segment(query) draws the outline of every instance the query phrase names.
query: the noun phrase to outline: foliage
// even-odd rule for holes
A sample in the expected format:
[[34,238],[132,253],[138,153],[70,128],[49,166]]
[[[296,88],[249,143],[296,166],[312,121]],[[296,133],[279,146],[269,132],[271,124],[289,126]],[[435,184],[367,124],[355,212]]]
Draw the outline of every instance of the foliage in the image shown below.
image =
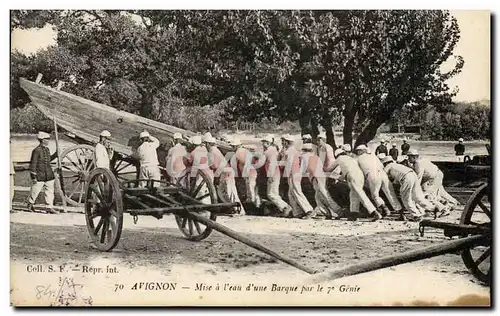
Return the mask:
[[[40,71],[50,80],[57,79],[66,81],[65,90],[81,96],[160,121],[191,127],[196,130],[206,128],[205,120],[216,122],[223,120],[259,122],[267,117],[280,123],[286,121],[299,121],[302,131],[318,135],[320,126],[326,130],[329,141],[334,145],[333,129],[343,120],[344,143],[352,143],[353,132],[359,132],[356,143],[367,142],[374,137],[379,127],[389,119],[394,111],[405,108],[415,111],[428,104],[440,106],[449,102],[456,91],[449,91],[446,80],[457,74],[463,66],[462,58],[452,54],[459,37],[458,22],[446,11],[171,11],[143,10],[127,11],[78,10],[74,11],[21,11],[13,14],[16,27],[39,27],[44,20],[57,30],[57,46],[26,60],[18,56],[12,61],[20,64],[11,79],[11,106],[20,106],[24,97],[13,81],[20,73],[33,78]],[[450,72],[442,72],[441,65],[455,56],[456,62]],[[186,122],[176,120],[176,113],[186,113]]]
[[10,131],[14,133],[28,133],[33,134],[39,131],[43,131],[50,132],[53,130],[53,122],[47,118],[32,104],[29,104],[22,108],[14,108],[10,110]]
[[422,122],[421,131],[423,139],[440,140],[457,140],[459,137],[468,140],[487,139],[491,139],[491,128],[490,130],[491,116],[489,105],[484,105],[477,103],[459,103],[447,105],[440,109],[433,107],[425,111],[425,120]]

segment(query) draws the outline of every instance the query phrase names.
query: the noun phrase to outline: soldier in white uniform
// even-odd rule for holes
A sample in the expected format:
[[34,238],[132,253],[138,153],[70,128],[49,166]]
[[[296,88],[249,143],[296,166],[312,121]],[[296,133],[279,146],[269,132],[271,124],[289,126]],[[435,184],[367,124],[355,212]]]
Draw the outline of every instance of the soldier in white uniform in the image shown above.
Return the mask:
[[301,184],[302,176],[300,168],[300,152],[293,146],[294,140],[292,136],[287,134],[282,137],[282,142],[284,146],[282,165],[284,165],[284,176],[288,178],[288,184],[289,188],[288,193],[288,198],[294,217],[307,219],[314,215],[314,210],[313,208],[303,193]]
[[[216,139],[209,135],[204,135],[203,139],[202,139],[206,146],[208,151],[208,166],[213,172],[214,177],[220,177],[216,188],[218,195],[222,202],[229,203],[237,202],[241,204],[236,187],[234,170],[229,165],[224,156],[216,145]],[[245,215],[245,211],[242,205],[240,210]]]
[[110,169],[110,160],[113,154],[113,150],[110,145],[110,141],[111,135],[109,131],[105,130],[100,133],[100,138],[99,142],[95,145],[95,164],[96,168]]
[[183,138],[181,133],[174,133],[173,138],[174,146],[169,149],[167,154],[166,163],[166,169],[168,174],[174,181],[174,183],[178,183],[182,186],[185,186],[185,183],[186,177],[184,177],[184,172],[186,169],[184,162],[184,158],[187,154],[186,147],[182,144]]
[[[437,211],[437,207],[428,200],[425,197],[420,187],[416,173],[410,168],[395,162],[390,156],[386,156],[380,161],[384,164],[384,169],[391,180],[400,185],[400,195],[404,206],[410,213],[410,220],[415,221],[420,221],[426,214],[420,210],[417,206],[419,206],[429,213]],[[400,219],[405,220],[403,214],[400,214]]]
[[443,186],[443,178],[444,176],[441,170],[434,164],[426,158],[421,158],[416,150],[410,149],[408,153],[408,158],[414,169],[417,175],[418,180],[424,194],[426,196],[437,205],[443,199],[448,207],[441,207],[441,216],[449,215],[449,208],[459,205],[459,202],[449,194],[446,191]]
[[277,146],[274,146],[272,137],[268,136],[261,140],[262,142],[265,158],[266,156],[265,168],[267,180],[267,197],[271,203],[273,203],[278,209],[280,213],[279,216],[282,217],[289,217],[292,211],[291,207],[282,199],[279,192],[279,188],[281,179],[281,172],[279,164],[279,152]]
[[318,135],[318,155],[323,163],[323,168],[324,170],[329,169],[329,167],[333,162],[335,160],[334,155],[334,151],[332,147],[332,146],[327,143],[326,144],[327,137],[325,133],[323,132]]
[[384,168],[379,158],[372,154],[369,154],[366,145],[363,144],[356,147],[357,160],[360,167],[364,174],[365,179],[376,207],[381,212],[383,216],[388,216],[390,212],[389,208],[386,206],[384,200],[379,196],[380,189],[382,189],[393,209],[397,212],[401,211],[402,207],[398,200],[393,186],[384,170]]
[[312,136],[309,134],[304,134],[302,137],[302,143],[304,144],[308,143],[312,143]]
[[372,220],[376,221],[382,218],[382,216],[376,209],[366,194],[363,189],[365,182],[363,173],[356,160],[348,155],[343,149],[339,148],[334,153],[336,159],[330,167],[325,171],[329,172],[333,171],[335,168],[340,167],[342,173],[350,189],[350,212],[349,219],[356,220],[359,210],[360,203],[362,203],[368,213],[372,216]]
[[313,153],[313,145],[309,143],[304,144],[302,149],[303,153],[301,157],[301,170],[305,172],[309,178],[315,191],[315,197],[316,207],[315,211],[316,215],[322,214],[328,219],[338,218],[341,208],[333,199],[327,189],[326,184],[326,176],[321,161],[317,155]]
[[[159,147],[160,143],[158,139],[150,135],[148,131],[144,131],[140,133],[139,137],[143,143],[137,148],[137,153],[139,158],[140,164],[140,179],[160,180],[161,176],[157,154],[157,148]],[[147,185],[147,181],[140,181],[140,187],[144,187]],[[153,187],[158,187],[160,183],[158,182],[153,182]]]

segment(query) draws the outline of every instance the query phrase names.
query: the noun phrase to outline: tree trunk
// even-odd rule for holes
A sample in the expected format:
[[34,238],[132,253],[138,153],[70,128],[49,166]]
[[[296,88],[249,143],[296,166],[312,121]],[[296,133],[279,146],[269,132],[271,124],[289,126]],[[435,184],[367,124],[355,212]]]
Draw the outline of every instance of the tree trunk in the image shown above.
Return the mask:
[[325,129],[326,134],[327,138],[327,143],[331,145],[335,151],[336,148],[337,150],[336,142],[335,144],[335,139],[333,129],[333,124],[330,122],[326,122],[322,125]]
[[382,124],[384,122],[380,122],[380,120],[373,120],[367,125],[359,135],[356,140],[355,145],[352,147],[354,148],[361,144],[366,144],[370,141],[376,136],[378,129]]
[[141,103],[139,111],[140,116],[147,118],[151,118],[153,107],[154,98],[152,93],[149,91],[144,90],[142,91],[141,92]]
[[315,117],[311,118],[311,135],[314,142],[316,143],[317,137],[319,134],[318,121]]
[[346,115],[344,119],[343,136],[343,140],[344,144],[348,144],[352,146],[353,136],[352,134],[353,130],[355,115],[356,114],[351,112]]
[[301,128],[301,135],[307,134],[311,134],[310,116],[303,113],[299,119],[299,124]]

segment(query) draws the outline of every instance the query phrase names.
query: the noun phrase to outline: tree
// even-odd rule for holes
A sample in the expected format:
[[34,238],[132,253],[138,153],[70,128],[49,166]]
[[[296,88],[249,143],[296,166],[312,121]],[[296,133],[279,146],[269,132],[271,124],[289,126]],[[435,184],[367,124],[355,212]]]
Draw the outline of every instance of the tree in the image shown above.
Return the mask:
[[[18,17],[27,17],[27,25],[40,25],[42,20],[50,22],[58,32],[57,43],[50,58],[71,62],[64,67],[70,70],[61,73],[61,66],[41,63],[42,54],[30,62],[42,65],[68,82],[65,89],[87,98],[161,121],[169,120],[164,115],[171,108],[224,104],[224,118],[232,120],[241,119],[258,122],[264,118],[276,119],[279,123],[286,120],[299,120],[302,130],[317,136],[320,125],[327,132],[328,142],[335,146],[333,128],[343,120],[343,142],[353,144],[353,133],[359,132],[355,145],[367,142],[375,136],[378,128],[397,110],[405,109],[415,111],[429,104],[438,105],[449,102],[456,91],[450,91],[445,81],[458,73],[464,62],[459,56],[451,71],[442,72],[441,67],[452,55],[460,34],[456,20],[446,11],[163,11],[138,10],[125,12],[118,11],[80,10],[43,12],[36,17],[36,12],[21,12]],[[23,18],[18,18],[16,25],[23,27]]]

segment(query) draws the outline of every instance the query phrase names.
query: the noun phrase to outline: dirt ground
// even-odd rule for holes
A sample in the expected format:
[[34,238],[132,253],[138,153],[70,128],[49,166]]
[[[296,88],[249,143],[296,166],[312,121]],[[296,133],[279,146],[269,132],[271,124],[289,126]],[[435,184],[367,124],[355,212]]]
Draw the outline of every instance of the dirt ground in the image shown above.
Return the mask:
[[[489,304],[489,287],[480,284],[466,269],[459,254],[450,254],[324,283],[325,288],[343,285],[360,288],[359,293],[293,293],[275,292],[257,293],[192,291],[195,283],[216,284],[262,284],[270,287],[274,284],[297,284],[301,287],[309,275],[217,232],[213,232],[206,240],[195,242],[186,240],[178,229],[172,216],[159,220],[149,217],[140,217],[136,226],[127,213],[124,218],[124,228],[120,242],[113,252],[100,253],[89,244],[84,214],[61,214],[51,215],[20,212],[11,214],[11,300],[17,304],[46,304],[43,299],[36,299],[38,286],[55,281],[55,276],[47,273],[27,273],[28,265],[47,265],[95,266],[100,267],[117,266],[119,274],[92,274],[70,271],[72,277],[84,284],[95,305],[117,304],[176,305],[216,305],[220,304],[271,305],[313,305],[436,304],[445,305],[460,297],[470,297],[475,304]],[[267,217],[218,217],[219,222],[319,272],[420,248],[445,241],[442,231],[428,229],[424,237],[419,236],[416,223],[383,220],[377,223],[363,222],[287,219]],[[156,282],[160,279],[192,288],[183,292],[150,291],[139,299],[136,291],[130,290],[136,282]],[[124,284],[124,291],[113,292],[113,284]],[[460,213],[455,211],[446,221],[456,222]]]

